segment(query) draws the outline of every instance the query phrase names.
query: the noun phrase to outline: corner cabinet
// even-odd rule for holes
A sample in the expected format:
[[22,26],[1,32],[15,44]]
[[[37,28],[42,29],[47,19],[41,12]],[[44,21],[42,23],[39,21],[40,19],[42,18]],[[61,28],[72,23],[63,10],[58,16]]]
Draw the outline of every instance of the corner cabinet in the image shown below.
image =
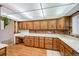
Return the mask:
[[70,16],[64,16],[66,17],[59,18],[57,21],[57,29],[70,29],[68,28],[70,24],[69,22],[70,20]]
[[60,40],[60,49],[59,49],[62,56],[72,56],[73,54],[73,49],[65,43],[64,42]]

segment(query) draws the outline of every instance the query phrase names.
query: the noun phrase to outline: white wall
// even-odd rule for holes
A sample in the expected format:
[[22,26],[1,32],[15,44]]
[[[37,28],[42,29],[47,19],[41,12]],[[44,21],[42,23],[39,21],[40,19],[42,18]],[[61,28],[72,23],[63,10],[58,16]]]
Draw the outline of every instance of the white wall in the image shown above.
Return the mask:
[[0,42],[10,39],[13,40],[14,36],[14,25],[12,24],[14,24],[12,20],[6,27],[4,30],[0,30]]
[[73,17],[72,18],[72,34],[79,35],[79,14]]

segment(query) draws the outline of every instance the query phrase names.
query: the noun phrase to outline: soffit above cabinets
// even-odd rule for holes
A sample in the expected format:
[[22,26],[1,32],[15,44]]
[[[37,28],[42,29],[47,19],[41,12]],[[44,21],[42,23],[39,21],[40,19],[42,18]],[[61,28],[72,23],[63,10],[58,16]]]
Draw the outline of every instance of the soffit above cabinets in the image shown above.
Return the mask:
[[73,10],[71,9],[74,9],[74,7],[79,6],[78,4],[72,3],[1,3],[2,7],[3,6],[1,10],[1,13],[4,17],[5,16],[11,17],[10,18],[15,20],[18,21],[25,21],[34,20],[45,19],[52,18],[56,18],[69,15],[73,14],[69,12]]

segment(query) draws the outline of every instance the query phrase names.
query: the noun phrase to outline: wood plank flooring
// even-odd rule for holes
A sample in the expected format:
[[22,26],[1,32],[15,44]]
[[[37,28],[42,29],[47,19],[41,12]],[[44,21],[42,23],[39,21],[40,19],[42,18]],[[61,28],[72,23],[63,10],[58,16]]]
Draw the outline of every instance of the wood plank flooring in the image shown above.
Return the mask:
[[7,56],[46,56],[47,55],[47,51],[44,49],[35,48],[31,47],[24,46],[23,44],[17,44],[15,45],[11,45],[8,47],[7,48]]

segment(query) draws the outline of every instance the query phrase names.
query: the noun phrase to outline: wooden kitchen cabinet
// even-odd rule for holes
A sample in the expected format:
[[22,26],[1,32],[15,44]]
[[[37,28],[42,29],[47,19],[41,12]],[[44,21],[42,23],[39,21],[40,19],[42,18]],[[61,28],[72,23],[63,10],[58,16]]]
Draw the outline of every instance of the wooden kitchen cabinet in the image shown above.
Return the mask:
[[0,56],[6,56],[6,47],[2,48],[0,50]]
[[52,49],[52,38],[45,37],[45,48],[48,49]]
[[47,29],[47,21],[40,21],[41,23],[41,29]]
[[30,46],[30,41],[29,36],[26,36],[23,41],[24,45],[29,46]]
[[64,16],[62,19],[61,17],[58,21],[57,19],[57,29],[64,29],[65,27],[65,21]]
[[30,46],[34,46],[34,42],[35,44],[34,40],[35,42],[34,37],[30,36],[26,36],[28,37],[25,37],[24,41],[23,41],[25,45]]
[[64,47],[61,43],[60,45],[60,49],[59,49],[61,56],[64,56]]
[[59,50],[59,39],[57,38],[52,38],[52,43],[53,41],[52,46],[53,44],[52,49],[57,50]]
[[22,24],[23,22],[23,27],[22,25],[24,31],[25,30],[27,29],[27,22],[23,21]]
[[45,38],[43,37],[39,37],[39,41],[40,39],[39,44],[40,44],[39,47],[41,48],[45,48]]
[[68,16],[64,16],[66,17],[62,17],[57,20],[57,29],[69,29],[70,24],[69,20],[70,22],[70,17]]
[[48,21],[48,29],[56,29],[56,21],[58,20],[52,20]]
[[23,43],[23,41],[24,37],[16,37],[16,43],[15,41],[16,44]]
[[39,37],[35,37],[34,46],[35,47],[39,47]]
[[34,46],[34,37],[33,36],[29,36],[28,40],[30,40],[30,45],[28,46]]
[[19,30],[27,30],[28,29],[27,26],[27,22],[25,21],[21,21],[23,22],[18,22],[18,26]]
[[59,51],[60,49],[60,54],[63,56],[72,56],[73,54],[73,49],[66,44],[62,41],[60,39],[60,47]]
[[40,21],[35,21],[33,22],[33,26],[34,28],[32,29],[40,29]]
[[66,49],[64,49],[64,55],[67,56],[72,56],[73,54],[69,51]]
[[33,22],[27,22],[27,28],[29,29],[33,29]]
[[23,23],[22,22],[18,22],[18,26],[19,30],[22,30],[23,28]]

